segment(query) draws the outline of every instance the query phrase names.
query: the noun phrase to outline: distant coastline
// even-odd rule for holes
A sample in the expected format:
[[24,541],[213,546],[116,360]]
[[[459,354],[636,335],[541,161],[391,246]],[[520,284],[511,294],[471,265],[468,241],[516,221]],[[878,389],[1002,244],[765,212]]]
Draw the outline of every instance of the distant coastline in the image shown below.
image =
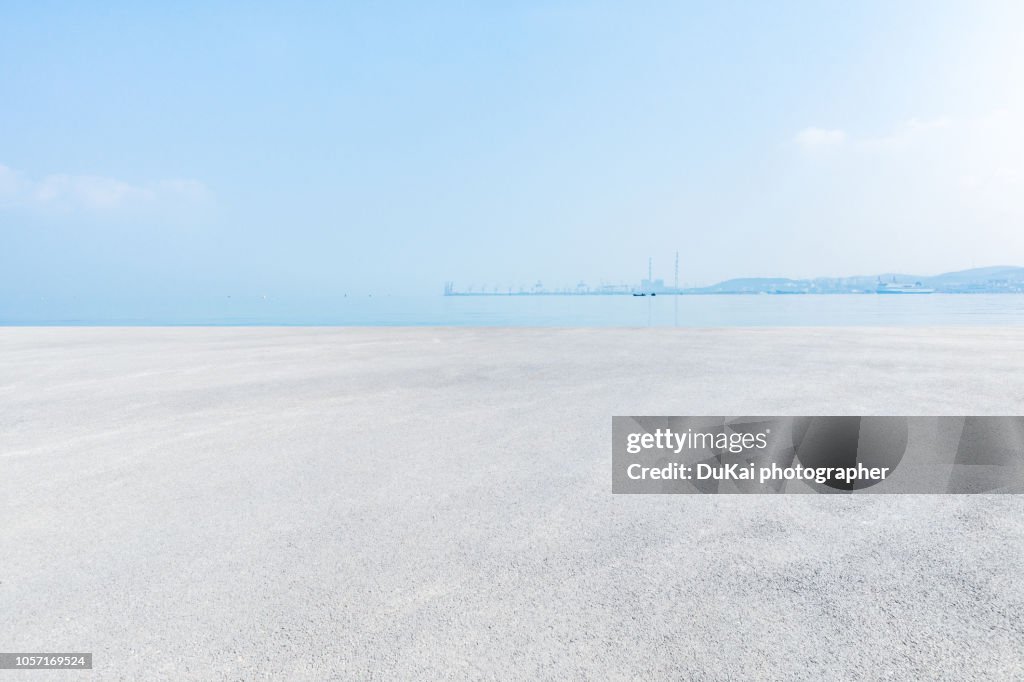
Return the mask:
[[802,279],[778,278],[735,278],[705,287],[692,287],[666,286],[663,280],[649,277],[636,285],[622,284],[607,284],[591,287],[582,281],[574,287],[546,288],[539,281],[532,287],[487,287],[459,289],[454,282],[445,282],[444,296],[625,296],[755,294],[775,295],[828,294],[969,294],[1024,293],[1024,267],[1012,266],[991,266],[925,276],[901,273],[886,273],[868,276]]

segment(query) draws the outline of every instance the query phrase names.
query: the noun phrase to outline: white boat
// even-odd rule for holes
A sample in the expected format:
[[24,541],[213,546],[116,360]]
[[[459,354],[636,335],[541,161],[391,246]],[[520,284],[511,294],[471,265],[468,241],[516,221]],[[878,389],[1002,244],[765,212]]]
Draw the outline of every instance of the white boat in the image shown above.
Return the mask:
[[913,284],[899,283],[894,282],[888,283],[883,283],[879,282],[876,292],[880,294],[931,294],[936,292],[933,288],[924,287],[920,281]]

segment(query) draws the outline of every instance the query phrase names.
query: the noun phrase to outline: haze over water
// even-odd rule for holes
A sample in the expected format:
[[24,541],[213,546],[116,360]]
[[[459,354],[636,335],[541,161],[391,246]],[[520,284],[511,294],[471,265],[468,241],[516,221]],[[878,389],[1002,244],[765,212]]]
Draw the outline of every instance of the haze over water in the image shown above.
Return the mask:
[[625,296],[489,296],[485,297],[403,296],[362,296],[302,298],[220,296],[186,301],[145,298],[113,300],[54,300],[8,301],[0,304],[0,325],[193,325],[448,326],[720,327],[743,326],[871,326],[1024,325],[1024,295],[918,295],[888,296],[868,295],[701,295],[641,297]]

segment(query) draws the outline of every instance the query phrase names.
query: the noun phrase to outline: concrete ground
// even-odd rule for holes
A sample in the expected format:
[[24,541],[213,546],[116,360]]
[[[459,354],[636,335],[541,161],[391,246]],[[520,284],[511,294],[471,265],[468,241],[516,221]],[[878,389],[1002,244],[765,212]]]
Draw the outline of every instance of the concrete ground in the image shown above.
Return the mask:
[[0,651],[94,652],[93,672],[7,672],[10,679],[645,679],[1022,679],[1024,668],[1024,496],[613,496],[610,492],[610,416],[617,414],[1024,414],[1024,329],[902,329],[644,330],[184,328],[0,328]]

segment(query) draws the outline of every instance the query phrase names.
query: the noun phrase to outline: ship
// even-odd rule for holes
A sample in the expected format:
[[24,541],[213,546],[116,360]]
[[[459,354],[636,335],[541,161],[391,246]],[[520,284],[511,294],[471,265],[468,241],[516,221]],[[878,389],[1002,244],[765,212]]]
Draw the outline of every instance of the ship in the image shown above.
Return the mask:
[[887,283],[879,282],[876,292],[879,294],[930,294],[935,293],[935,289],[926,287],[919,281],[912,284],[891,282]]

